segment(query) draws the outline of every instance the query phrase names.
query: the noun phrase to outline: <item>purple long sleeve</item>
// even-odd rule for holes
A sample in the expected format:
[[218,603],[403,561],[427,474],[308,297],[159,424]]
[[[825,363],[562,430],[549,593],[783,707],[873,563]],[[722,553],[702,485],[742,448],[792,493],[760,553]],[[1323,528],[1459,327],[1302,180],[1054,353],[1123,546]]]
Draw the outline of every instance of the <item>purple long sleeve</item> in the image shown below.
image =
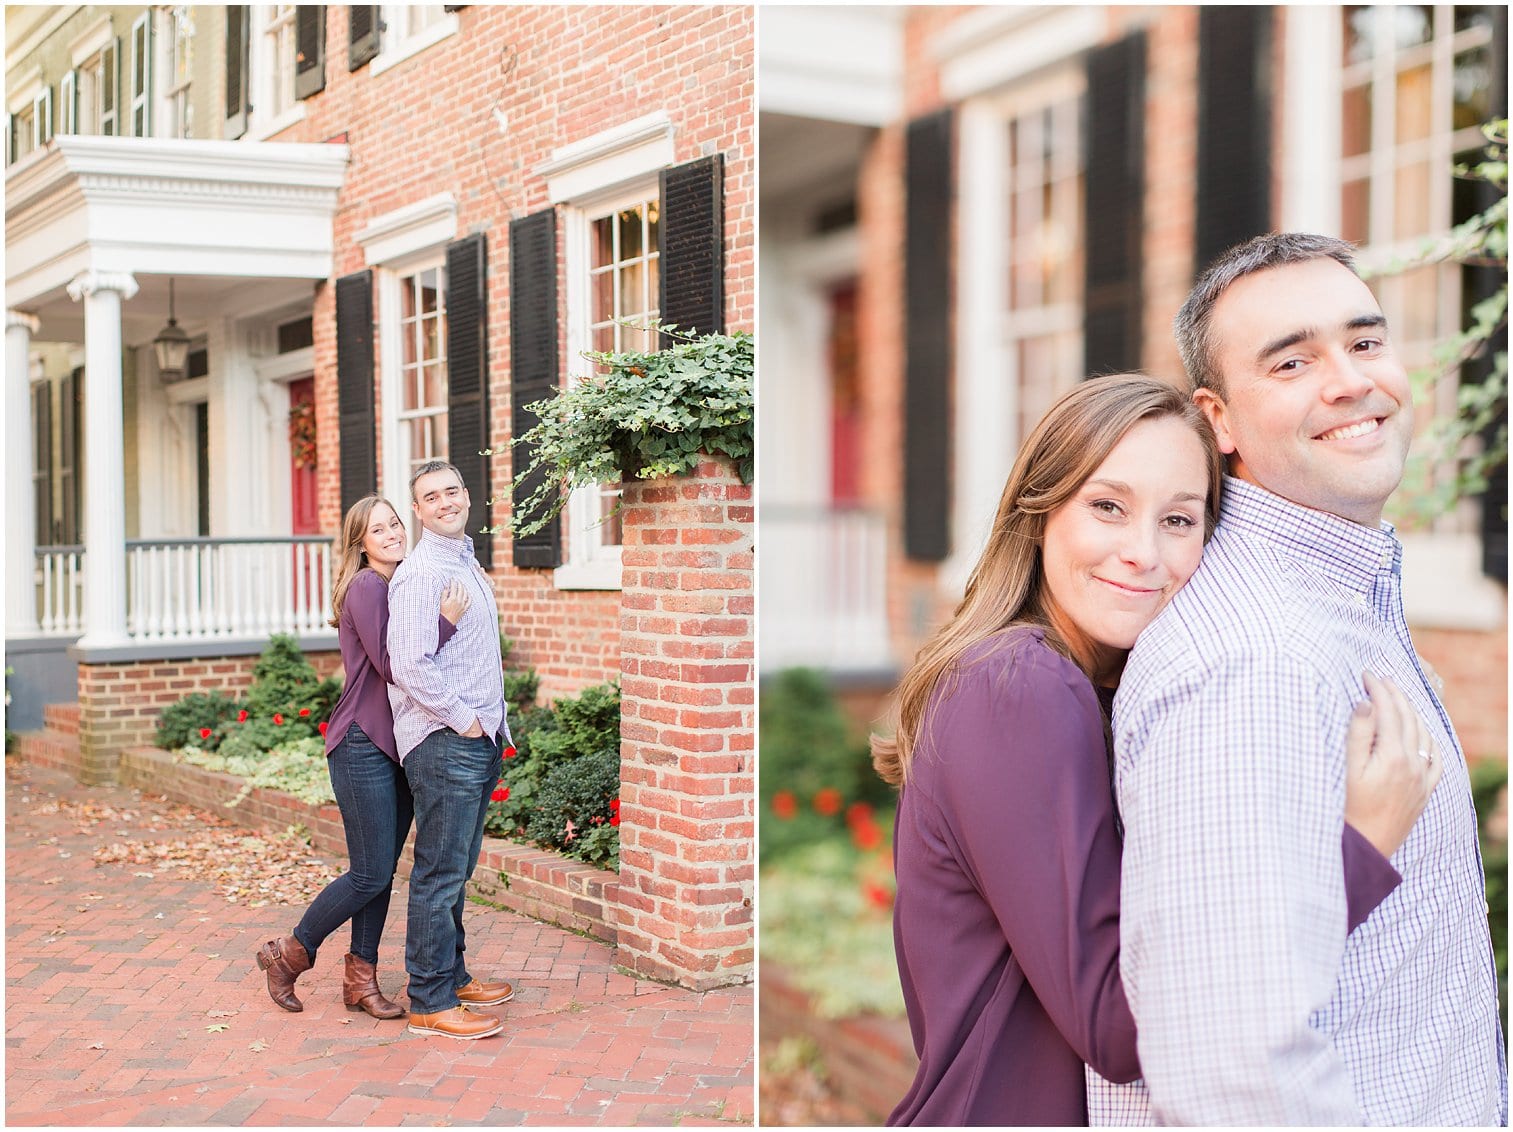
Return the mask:
[[[344,688],[329,721],[325,747],[328,756],[344,738],[351,723],[356,722],[372,742],[397,762],[398,758],[387,686],[392,680],[387,644],[388,608],[388,583],[372,569],[364,569],[355,576],[344,598],[338,633],[345,675]],[[439,649],[456,633],[456,626],[438,613]]]

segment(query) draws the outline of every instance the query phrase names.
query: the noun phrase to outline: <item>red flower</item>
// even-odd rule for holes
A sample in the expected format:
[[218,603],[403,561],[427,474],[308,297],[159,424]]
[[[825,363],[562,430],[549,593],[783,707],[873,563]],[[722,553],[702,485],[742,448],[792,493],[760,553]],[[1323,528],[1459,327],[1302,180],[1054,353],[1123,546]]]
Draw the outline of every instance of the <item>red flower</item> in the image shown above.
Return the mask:
[[502,753],[503,758],[507,759],[515,757],[517,753],[516,747],[510,746],[504,749]]
[[508,800],[510,793],[509,787],[499,787],[494,790],[491,795],[491,801],[496,802],[502,802]]
[[772,809],[776,817],[785,821],[793,819],[797,813],[797,803],[793,794],[788,791],[779,791],[772,797]]
[[328,721],[322,721],[318,726],[318,731],[323,737],[327,732],[329,725]]
[[610,803],[611,816],[608,823],[612,826],[618,827],[621,823],[620,810],[621,803],[619,798],[614,798]]
[[298,713],[300,717],[308,717],[311,713],[311,708],[305,707],[300,709]]
[[864,897],[869,903],[877,907],[885,909],[891,907],[894,899],[886,887],[876,882],[868,881],[863,884],[862,889]]
[[248,718],[248,711],[244,709],[239,712],[237,721],[240,723],[245,723]]
[[207,727],[202,727],[199,732],[201,739],[207,739],[211,736],[212,732],[211,728]]
[[865,852],[869,852],[879,847],[882,841],[882,833],[876,824],[869,820],[864,823],[858,823],[852,827],[853,839],[858,848]]
[[859,824],[867,824],[871,822],[873,815],[873,807],[865,801],[858,801],[849,805],[846,809],[846,821],[849,826],[854,827]]
[[275,725],[282,725],[284,718],[281,713],[275,713],[272,718]]
[[813,805],[816,812],[824,816],[834,816],[841,811],[843,800],[840,791],[833,787],[825,787],[818,791],[813,798]]

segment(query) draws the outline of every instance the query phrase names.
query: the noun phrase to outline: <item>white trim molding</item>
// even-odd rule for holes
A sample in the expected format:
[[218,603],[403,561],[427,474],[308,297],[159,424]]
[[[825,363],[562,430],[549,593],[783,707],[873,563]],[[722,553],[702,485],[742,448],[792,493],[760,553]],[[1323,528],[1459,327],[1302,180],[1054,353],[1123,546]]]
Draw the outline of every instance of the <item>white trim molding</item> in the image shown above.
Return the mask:
[[1102,8],[1088,5],[1045,5],[1030,7],[989,7],[978,9],[950,26],[932,45],[930,55],[940,63],[940,90],[946,101],[958,101],[995,90],[1042,69],[1083,53],[1102,43],[1107,33],[1107,16]]
[[135,296],[139,288],[132,272],[89,270],[81,273],[67,284],[67,293],[76,302],[88,296],[104,291],[118,291],[124,300],[128,300]]
[[457,201],[451,192],[444,192],[394,210],[372,220],[356,234],[355,239],[364,252],[365,265],[370,267],[389,263],[407,256],[431,249],[455,239],[457,228]]
[[547,180],[549,200],[553,203],[582,199],[590,195],[617,189],[629,182],[652,175],[675,162],[674,127],[666,111],[657,111],[553,151],[551,158],[537,167],[536,173]]
[[[453,12],[418,33],[397,42],[391,40],[386,28],[380,39],[380,52],[372,60],[369,67],[370,75],[377,76],[459,31],[458,13]],[[383,5],[382,12],[386,24],[393,25],[392,10],[395,5]]]

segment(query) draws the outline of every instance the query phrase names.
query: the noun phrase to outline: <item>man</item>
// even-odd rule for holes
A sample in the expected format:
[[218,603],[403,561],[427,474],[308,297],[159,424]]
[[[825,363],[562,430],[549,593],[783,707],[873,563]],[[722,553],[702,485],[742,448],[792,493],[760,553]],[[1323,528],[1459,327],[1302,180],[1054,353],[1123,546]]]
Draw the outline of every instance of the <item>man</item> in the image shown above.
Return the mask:
[[[1328,237],[1284,234],[1260,237],[1227,253],[1203,274],[1175,320],[1179,347],[1195,393],[1230,461],[1222,517],[1197,575],[1141,637],[1124,672],[1115,710],[1117,792],[1126,832],[1121,915],[1122,976],[1136,1025],[1145,1086],[1114,1086],[1089,1074],[1091,1123],[1484,1125],[1506,1121],[1506,1072],[1475,818],[1463,755],[1451,724],[1409,640],[1400,593],[1401,545],[1380,514],[1401,477],[1413,426],[1409,384],[1374,296],[1354,271],[1350,245]],[[1348,939],[1341,853],[1346,726],[1368,670],[1402,688],[1436,739],[1420,757],[1444,759],[1443,779],[1393,862],[1404,879]]]
[[[463,916],[466,882],[478,860],[488,804],[500,772],[502,746],[509,743],[503,688],[497,605],[488,578],[475,559],[472,540],[465,534],[471,500],[458,470],[447,462],[435,460],[422,464],[411,478],[412,506],[424,529],[414,550],[397,567],[390,583],[388,645],[394,686],[390,689],[396,745],[414,800],[416,830],[408,912],[406,951],[411,1031],[471,1040],[499,1033],[504,1023],[495,1015],[468,1008],[506,1003],[515,993],[509,983],[476,981],[466,970]],[[453,579],[462,581],[472,598],[445,650],[438,651],[437,607],[443,590]]]

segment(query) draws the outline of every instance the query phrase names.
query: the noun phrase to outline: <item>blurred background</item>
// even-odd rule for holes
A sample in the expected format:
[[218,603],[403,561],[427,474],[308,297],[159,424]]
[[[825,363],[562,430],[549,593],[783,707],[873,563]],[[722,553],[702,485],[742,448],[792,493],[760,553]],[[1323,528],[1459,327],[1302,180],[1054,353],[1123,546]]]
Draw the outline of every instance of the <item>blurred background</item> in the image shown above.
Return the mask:
[[[1389,514],[1404,534],[1404,599],[1418,650],[1444,681],[1443,696],[1471,762],[1483,819],[1493,929],[1506,979],[1507,539],[1505,258],[1485,254],[1482,226],[1455,233],[1506,197],[1506,158],[1490,180],[1455,175],[1455,165],[1484,162],[1485,124],[1507,115],[1507,8],[1498,6],[1119,7],[804,7],[763,7],[759,18],[761,398],[761,1117],[767,1125],[878,1123],[906,1089],[915,1068],[891,951],[891,793],[871,774],[864,738],[904,666],[958,600],[1021,439],[1058,394],[1090,374],[1136,369],[1183,381],[1169,323],[1200,268],[1224,249],[1264,230],[1312,230],[1353,240],[1414,376],[1421,434],[1404,488]],[[1505,211],[1489,239],[1506,246]]]

